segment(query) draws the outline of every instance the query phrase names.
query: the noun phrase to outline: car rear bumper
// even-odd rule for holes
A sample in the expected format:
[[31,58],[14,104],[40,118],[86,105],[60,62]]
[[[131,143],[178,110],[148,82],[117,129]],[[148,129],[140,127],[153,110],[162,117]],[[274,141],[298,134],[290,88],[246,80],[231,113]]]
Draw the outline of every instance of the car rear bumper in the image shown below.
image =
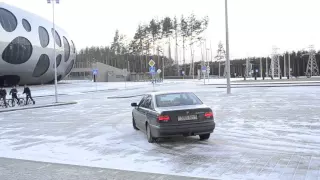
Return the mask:
[[182,136],[190,136],[204,134],[212,133],[214,131],[215,127],[215,122],[213,121],[208,121],[208,122],[193,124],[180,125],[176,125],[168,127],[164,126],[156,126],[152,125],[150,126],[153,137],[157,138],[160,137]]

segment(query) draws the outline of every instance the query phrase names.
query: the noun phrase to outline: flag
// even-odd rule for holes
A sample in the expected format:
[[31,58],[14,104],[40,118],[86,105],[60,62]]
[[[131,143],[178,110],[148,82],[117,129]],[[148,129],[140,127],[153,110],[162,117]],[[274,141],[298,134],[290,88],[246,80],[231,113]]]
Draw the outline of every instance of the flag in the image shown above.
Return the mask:
[[47,0],[47,4],[48,2],[50,5],[51,1],[52,0]]
[[56,3],[59,4],[59,1],[61,0],[56,0]]

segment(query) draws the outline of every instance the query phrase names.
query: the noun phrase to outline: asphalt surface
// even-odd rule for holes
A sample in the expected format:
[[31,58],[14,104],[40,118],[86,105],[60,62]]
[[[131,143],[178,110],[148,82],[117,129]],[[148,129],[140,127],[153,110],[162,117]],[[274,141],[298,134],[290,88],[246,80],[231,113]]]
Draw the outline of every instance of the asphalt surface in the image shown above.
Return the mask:
[[[93,89],[80,84],[72,86],[62,87],[61,93],[68,94],[59,97],[63,102],[76,101],[75,105],[36,109],[4,113],[0,113],[0,157],[76,165],[75,169],[86,166],[134,171],[206,178],[229,179],[320,179],[320,148],[319,129],[320,89],[316,87],[280,87],[244,88],[232,89],[232,95],[226,95],[225,89],[220,89],[213,86],[202,86],[197,82],[180,81],[167,84],[156,85],[154,89],[151,84],[147,84],[131,88],[106,91],[86,92]],[[154,144],[149,144],[144,134],[132,128],[130,103],[140,101],[139,95],[152,91],[194,91],[204,103],[212,107],[214,111],[217,128],[208,141],[199,141],[199,137],[180,137],[168,139],[162,139]],[[34,171],[26,172],[6,171],[11,177],[22,172],[21,177],[30,175],[41,176]],[[54,101],[53,97],[38,97],[36,101],[46,104]],[[34,88],[36,92],[44,92],[49,87]],[[22,165],[20,169],[28,169],[27,165]],[[132,174],[129,179],[136,178],[136,174]],[[62,171],[61,178],[68,172]],[[0,163],[7,164],[1,158]]]
[[181,176],[168,175],[158,174],[139,172],[110,169],[90,167],[69,165],[40,162],[21,160],[16,159],[0,158],[0,179],[3,180],[68,180],[152,180],[205,180],[201,178],[196,178]]

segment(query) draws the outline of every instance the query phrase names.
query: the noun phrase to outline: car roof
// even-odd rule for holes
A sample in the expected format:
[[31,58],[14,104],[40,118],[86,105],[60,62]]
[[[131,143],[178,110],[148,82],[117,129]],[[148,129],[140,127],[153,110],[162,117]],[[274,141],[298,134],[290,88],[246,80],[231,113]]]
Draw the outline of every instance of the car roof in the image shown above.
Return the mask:
[[153,96],[160,95],[169,94],[184,93],[192,93],[194,92],[184,91],[160,91],[158,92],[153,92],[146,94],[149,95]]

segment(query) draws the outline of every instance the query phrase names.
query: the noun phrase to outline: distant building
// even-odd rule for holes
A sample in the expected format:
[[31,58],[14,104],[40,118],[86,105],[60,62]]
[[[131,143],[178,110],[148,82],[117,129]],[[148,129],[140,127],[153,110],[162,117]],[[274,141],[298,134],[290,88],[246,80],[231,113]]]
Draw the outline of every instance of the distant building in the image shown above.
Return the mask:
[[127,77],[128,73],[126,69],[121,69],[98,62],[90,64],[87,63],[85,64],[78,63],[80,64],[76,64],[74,70],[73,68],[68,78],[70,79],[74,79],[78,80],[83,79],[93,79],[93,71],[96,71],[96,81],[99,82],[114,82],[123,81],[127,80],[125,78],[128,80],[129,77]]
[[[76,60],[76,49],[74,43],[64,30],[56,26],[55,41],[53,38],[54,31],[52,22],[46,20],[36,15],[6,4],[4,3],[0,3],[0,51],[1,55],[0,60],[0,85],[31,84],[45,84],[54,82],[54,63],[56,58],[57,62],[57,66],[58,80],[60,80],[70,73]],[[54,54],[53,47],[55,42],[56,44],[56,57],[53,58]]]
[[120,69],[103,63],[97,62],[89,63],[91,62],[76,62],[75,66],[74,67],[68,77],[68,79],[77,80],[93,80],[93,71],[97,71],[96,77],[96,81],[99,82],[118,82],[127,80],[128,81],[142,81],[150,79],[150,74],[148,73],[142,73],[128,72],[127,69]]

